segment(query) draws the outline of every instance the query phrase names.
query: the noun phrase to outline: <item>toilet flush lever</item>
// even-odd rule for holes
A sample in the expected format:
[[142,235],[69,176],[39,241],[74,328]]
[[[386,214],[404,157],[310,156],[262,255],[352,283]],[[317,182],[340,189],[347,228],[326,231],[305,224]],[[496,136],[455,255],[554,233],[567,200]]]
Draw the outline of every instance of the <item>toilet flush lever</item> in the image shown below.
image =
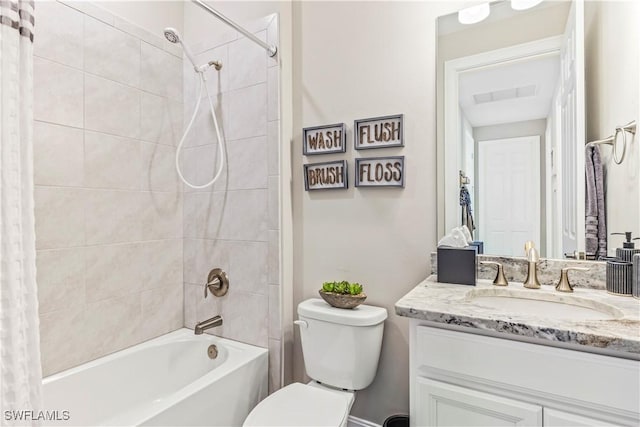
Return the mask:
[[294,321],[294,324],[299,325],[301,329],[304,328],[308,328],[308,323],[306,321],[302,320],[298,320]]

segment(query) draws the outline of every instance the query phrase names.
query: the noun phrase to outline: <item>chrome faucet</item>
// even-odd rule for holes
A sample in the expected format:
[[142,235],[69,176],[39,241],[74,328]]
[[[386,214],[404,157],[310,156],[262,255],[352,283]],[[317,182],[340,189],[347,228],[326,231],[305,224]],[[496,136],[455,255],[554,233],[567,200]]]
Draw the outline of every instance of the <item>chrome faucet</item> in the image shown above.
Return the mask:
[[198,323],[195,325],[194,332],[196,335],[200,335],[205,331],[212,328],[220,326],[223,324],[223,319],[220,315],[216,315],[216,316]]
[[541,286],[537,276],[537,264],[539,261],[539,255],[532,241],[525,242],[525,253],[527,258],[528,264],[528,268],[527,277],[524,283],[524,288],[535,289],[539,289]]

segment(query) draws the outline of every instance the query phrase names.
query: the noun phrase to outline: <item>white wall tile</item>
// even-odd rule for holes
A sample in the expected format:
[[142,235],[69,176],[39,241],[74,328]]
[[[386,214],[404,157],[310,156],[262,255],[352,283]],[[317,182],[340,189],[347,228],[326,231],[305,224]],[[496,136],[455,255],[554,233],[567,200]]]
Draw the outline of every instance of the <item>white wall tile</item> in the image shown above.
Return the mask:
[[142,292],[141,297],[142,315],[143,321],[141,325],[141,333],[146,338],[156,337],[178,329],[183,326],[183,296],[184,298],[182,286],[171,285],[159,288],[149,291]]
[[[222,63],[222,70],[216,70],[215,67],[209,67],[205,73],[207,87],[212,98],[217,95],[229,90],[229,81],[231,78],[232,71],[230,67],[228,52],[228,45],[224,45],[208,50],[196,55],[196,63],[200,65],[214,61],[218,61]],[[185,82],[190,84],[191,99],[195,99],[198,89],[199,83],[199,79],[187,58],[184,62]],[[206,91],[203,86],[202,93],[202,97],[206,99]]]
[[141,188],[142,176],[141,146],[138,140],[130,139],[97,132],[85,131],[85,186],[93,188],[124,189],[136,190]]
[[145,242],[141,243],[145,260],[141,262],[142,270],[141,282],[144,290],[156,289],[161,287],[172,286],[180,288],[183,280],[183,244],[182,239],[173,239],[169,240],[160,240]]
[[223,193],[213,193],[212,202],[206,205],[204,224],[206,238],[216,238],[236,240],[267,241],[267,219],[265,213],[267,206],[267,190],[240,190],[240,191],[227,191],[225,202]]
[[115,297],[121,297],[138,292],[142,289],[142,264],[145,260],[144,246],[140,243],[91,246],[85,248],[86,256],[86,281],[87,285],[86,296],[86,302],[91,303]]
[[165,96],[177,101],[182,101],[183,90],[182,73],[182,61],[169,53],[145,42],[141,42],[141,72],[140,87],[144,90],[160,96]]
[[42,57],[78,69],[83,69],[83,14],[74,9],[56,1],[42,1],[37,4],[37,35],[34,39],[34,55]]
[[280,217],[279,212],[280,205],[279,202],[279,194],[280,190],[279,185],[279,176],[270,176],[268,179],[268,226],[270,230],[280,230],[279,217]]
[[84,67],[85,71],[122,83],[132,86],[138,86],[140,81],[140,40],[122,31],[93,18],[85,16],[84,21]]
[[269,298],[269,337],[279,339],[281,336],[281,317],[280,286],[276,285],[268,285],[269,290],[268,294]]
[[280,121],[270,121],[267,126],[268,132],[268,151],[267,155],[268,171],[268,175],[279,175],[280,173]]
[[80,129],[57,125],[44,122],[35,121],[33,141],[34,145],[34,180],[36,185],[65,186],[82,186],[84,179],[84,132]]
[[86,190],[84,198],[86,213],[86,241],[88,245],[132,242],[141,241],[142,216],[141,214],[144,210],[143,202],[140,192],[101,190]]
[[[208,183],[217,175],[220,168],[220,153],[218,144],[211,144],[192,148],[196,161],[195,165],[196,173],[195,181],[189,181],[194,184],[201,185]],[[230,170],[229,166],[225,161],[223,168],[214,184],[210,186],[196,191],[224,191],[228,188],[227,184]]]
[[175,155],[176,149],[173,147],[150,143],[145,142],[141,142],[142,150],[141,149],[142,165],[142,190],[178,192],[181,188],[181,184],[175,168]]
[[269,121],[279,120],[280,116],[280,91],[279,87],[280,71],[278,67],[273,67],[268,70],[267,92],[268,106],[267,104],[268,116]]
[[[267,56],[264,49],[252,41],[244,37],[228,44],[228,82],[230,90],[243,88],[267,81]],[[261,31],[255,35],[261,40],[266,41],[266,31]]]
[[269,393],[272,393],[276,391],[282,386],[281,381],[281,340],[269,339]]
[[185,283],[183,287],[184,311],[184,325],[185,327],[193,329],[197,321],[196,305],[196,301],[198,297],[203,298],[203,291],[202,287]]
[[226,144],[228,156],[228,170],[229,180],[228,189],[232,190],[241,189],[250,189],[267,188],[267,137],[258,137],[242,140],[231,141]]
[[[215,126],[207,100],[203,100],[199,109],[196,114],[195,120],[186,140],[184,145],[187,147],[213,144],[218,142]],[[215,110],[219,128],[222,136],[228,138],[226,135],[225,120],[227,113],[223,106],[223,102],[224,96],[219,97],[212,98],[212,102]],[[185,117],[185,123],[188,123],[192,116],[194,107],[188,107],[189,110]]]
[[[173,163],[175,147],[182,133],[182,53],[179,46],[172,46],[169,54],[162,39],[88,2],[39,2],[34,71],[34,158],[36,231],[43,371],[49,375],[181,327],[184,321],[183,280],[183,213],[182,186],[178,183]],[[139,73],[151,69],[143,83]]]
[[141,132],[140,139],[147,141],[166,145],[177,146],[183,133],[183,106],[182,102],[175,101],[168,98],[159,96],[146,92],[141,92]]
[[84,321],[86,335],[83,344],[89,347],[89,357],[94,358],[123,349],[141,341],[142,337],[141,325],[142,321],[142,315],[140,293],[135,293],[124,297],[108,299],[88,304],[86,308]]
[[266,82],[247,88],[233,91],[226,94],[223,103],[223,108],[225,112],[225,134],[228,140],[233,140],[266,135],[267,117],[267,99]]
[[82,306],[78,306],[67,309],[40,314],[40,335],[41,357],[43,376],[47,376],[52,374],[78,365],[88,360],[90,344],[87,340],[85,335],[84,310]]
[[180,59],[183,59],[183,51],[182,46],[170,42],[164,38],[162,46],[158,46],[155,43],[150,43],[157,46],[158,47],[161,47],[167,52]]
[[87,15],[88,15],[105,23],[113,26],[115,23],[115,17],[112,13],[105,9],[97,5],[92,2],[82,0],[80,1],[66,1],[67,4],[71,5],[71,7],[77,8]]
[[229,274],[233,279],[234,289],[254,293],[266,295],[268,290],[267,285],[268,261],[268,247],[267,242],[232,242],[229,257]]
[[230,279],[235,283],[235,277],[231,274],[230,267],[230,257],[231,247],[235,243],[221,240],[193,239],[184,239],[184,281],[188,283],[197,284],[204,284],[208,276],[209,271],[215,268],[220,268],[225,271],[230,275]]
[[83,248],[71,248],[69,249],[43,250],[37,251],[36,259],[39,309],[39,313],[44,313],[83,306],[85,298],[85,256]]
[[79,128],[83,126],[83,87],[81,83],[83,79],[83,72],[39,57],[34,57],[34,119]]
[[218,328],[211,330],[211,333],[216,334],[222,333],[225,337],[247,343],[263,347],[267,347],[268,343],[268,296],[230,290],[230,292],[225,296],[212,301],[219,308],[216,310],[206,306],[199,308],[198,317],[200,321],[216,314],[220,314],[224,320],[223,326],[219,331]]
[[269,230],[268,235],[268,284],[280,284],[280,242],[279,240],[280,232],[275,230]]
[[119,29],[137,38],[157,47],[162,48],[164,47],[165,40],[162,34],[154,34],[122,18],[115,15],[114,20],[114,26]]
[[[198,170],[198,164],[202,161],[198,158],[211,150],[211,146],[206,146],[204,147],[188,147],[181,150],[179,154],[179,159],[181,167],[181,172],[185,180],[190,183],[196,185],[205,181],[199,179]],[[193,189],[180,181],[184,192],[194,192],[199,190]]]
[[68,247],[85,245],[85,237],[84,222],[85,218],[84,203],[85,194],[83,190],[49,187],[36,187],[34,192],[35,202],[35,219],[36,245],[37,249],[61,248]]
[[145,240],[166,239],[182,238],[182,221],[183,210],[182,193],[172,192],[144,192],[136,195],[139,203],[139,211],[136,213],[140,220],[140,238]]
[[203,234],[197,232],[202,230],[202,224],[203,212],[200,208],[202,194],[191,192],[185,192],[183,195],[183,236],[185,239],[190,238],[203,238]]
[[86,75],[84,80],[85,94],[85,125],[86,129],[138,139],[140,132],[140,91],[136,89],[103,78],[90,75]]

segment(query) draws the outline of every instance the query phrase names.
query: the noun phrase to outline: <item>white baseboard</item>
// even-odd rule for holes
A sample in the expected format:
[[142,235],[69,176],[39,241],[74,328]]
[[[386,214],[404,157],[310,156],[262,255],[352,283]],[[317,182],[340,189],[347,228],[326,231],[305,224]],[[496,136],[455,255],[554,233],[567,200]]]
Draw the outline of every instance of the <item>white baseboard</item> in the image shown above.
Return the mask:
[[348,418],[348,422],[347,427],[381,427],[381,425],[376,424],[370,421],[366,420],[356,417],[350,415]]

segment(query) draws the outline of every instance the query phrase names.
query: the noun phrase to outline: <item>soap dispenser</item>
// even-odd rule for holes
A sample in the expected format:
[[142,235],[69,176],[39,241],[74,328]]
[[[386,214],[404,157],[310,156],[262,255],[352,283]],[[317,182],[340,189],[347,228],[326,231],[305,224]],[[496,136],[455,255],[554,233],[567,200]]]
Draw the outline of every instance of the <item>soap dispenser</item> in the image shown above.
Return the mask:
[[632,262],[633,255],[640,253],[640,249],[636,249],[633,240],[637,240],[640,238],[632,238],[632,232],[627,232],[623,233],[612,233],[612,235],[625,235],[625,241],[622,248],[616,248],[616,258],[626,262]]

